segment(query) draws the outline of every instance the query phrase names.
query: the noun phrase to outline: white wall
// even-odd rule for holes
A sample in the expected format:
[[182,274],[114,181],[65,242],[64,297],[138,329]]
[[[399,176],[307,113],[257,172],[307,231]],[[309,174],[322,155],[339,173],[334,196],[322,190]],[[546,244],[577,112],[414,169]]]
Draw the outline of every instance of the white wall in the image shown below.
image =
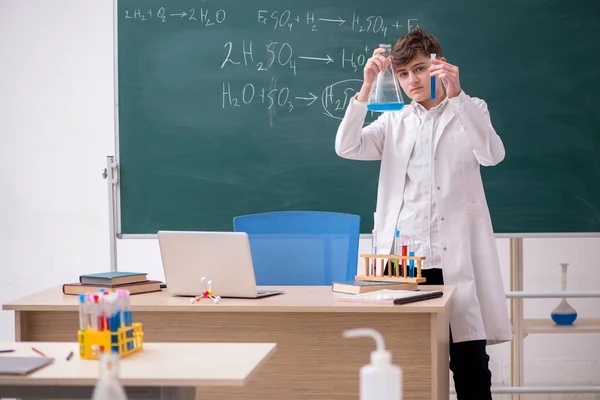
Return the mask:
[[[0,303],[55,285],[75,281],[81,273],[106,270],[109,266],[106,181],[101,178],[106,156],[113,154],[113,83],[112,0],[0,0],[0,141],[2,152],[0,158],[0,227]],[[527,338],[525,343],[527,384],[573,385],[600,384],[600,334],[587,335],[535,335]],[[533,239],[525,241],[525,290],[560,290],[560,272],[557,262],[571,262],[568,285],[571,290],[600,290],[600,239]],[[152,278],[163,279],[156,240],[128,240],[119,242],[119,263],[122,270],[147,270]],[[510,373],[509,345],[490,347],[494,384],[509,384]],[[525,317],[547,318],[558,300],[526,300]],[[582,317],[600,317],[600,300],[574,299],[572,303]],[[4,341],[14,340],[13,314],[3,311],[0,315],[0,338]],[[498,239],[507,290],[508,286],[508,240]],[[529,398],[578,399],[599,399],[599,395],[538,395]]]

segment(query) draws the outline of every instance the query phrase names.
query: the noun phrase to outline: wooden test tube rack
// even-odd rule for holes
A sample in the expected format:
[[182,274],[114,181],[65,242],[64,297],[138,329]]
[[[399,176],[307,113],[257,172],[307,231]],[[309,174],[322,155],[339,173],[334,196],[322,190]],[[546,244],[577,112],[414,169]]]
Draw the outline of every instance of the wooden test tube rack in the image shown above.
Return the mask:
[[[427,280],[421,276],[421,270],[422,262],[427,257],[421,256],[408,256],[394,255],[372,254],[360,254],[360,257],[365,259],[365,275],[356,275],[355,280],[357,280],[391,282],[405,282],[422,283]],[[396,261],[400,267],[403,260],[406,260],[402,275],[400,275],[400,268],[396,268],[395,274],[392,274],[392,268],[388,268],[387,274],[384,275],[385,265],[387,260]],[[416,276],[414,277],[407,277],[408,265],[410,260],[415,260]],[[370,260],[374,258],[373,267],[373,274],[370,274]],[[377,273],[377,260],[380,261],[379,273]]]

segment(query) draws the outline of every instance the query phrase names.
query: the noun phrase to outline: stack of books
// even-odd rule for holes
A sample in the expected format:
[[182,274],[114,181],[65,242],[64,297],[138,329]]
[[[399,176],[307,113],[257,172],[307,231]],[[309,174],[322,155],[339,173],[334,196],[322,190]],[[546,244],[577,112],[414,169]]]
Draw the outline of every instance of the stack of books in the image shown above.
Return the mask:
[[107,291],[127,290],[131,295],[161,291],[161,281],[147,280],[147,273],[133,272],[106,272],[104,273],[97,273],[81,275],[78,283],[74,283],[64,284],[62,288],[63,294],[68,295],[76,295],[94,292],[98,292],[101,288]]

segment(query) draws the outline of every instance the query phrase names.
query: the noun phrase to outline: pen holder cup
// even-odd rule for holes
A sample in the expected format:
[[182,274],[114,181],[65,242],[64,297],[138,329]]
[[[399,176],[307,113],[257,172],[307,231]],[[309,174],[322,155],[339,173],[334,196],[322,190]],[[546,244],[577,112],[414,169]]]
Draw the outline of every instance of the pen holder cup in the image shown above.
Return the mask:
[[80,357],[83,359],[99,359],[101,353],[106,352],[116,353],[121,357],[125,357],[143,349],[143,332],[141,323],[133,323],[132,326],[119,328],[117,332],[105,331],[99,331],[95,329],[78,330],[78,340],[80,351]]

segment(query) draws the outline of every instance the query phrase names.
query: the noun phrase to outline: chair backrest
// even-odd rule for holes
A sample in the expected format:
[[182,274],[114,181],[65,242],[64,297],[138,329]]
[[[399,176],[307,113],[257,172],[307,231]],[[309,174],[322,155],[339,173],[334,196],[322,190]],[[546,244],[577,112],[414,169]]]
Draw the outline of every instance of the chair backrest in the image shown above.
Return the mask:
[[342,281],[353,280],[357,270],[360,224],[360,216],[350,214],[313,211],[282,211],[236,216],[233,221],[234,231],[247,233],[249,237],[257,285],[330,285],[334,281]]

